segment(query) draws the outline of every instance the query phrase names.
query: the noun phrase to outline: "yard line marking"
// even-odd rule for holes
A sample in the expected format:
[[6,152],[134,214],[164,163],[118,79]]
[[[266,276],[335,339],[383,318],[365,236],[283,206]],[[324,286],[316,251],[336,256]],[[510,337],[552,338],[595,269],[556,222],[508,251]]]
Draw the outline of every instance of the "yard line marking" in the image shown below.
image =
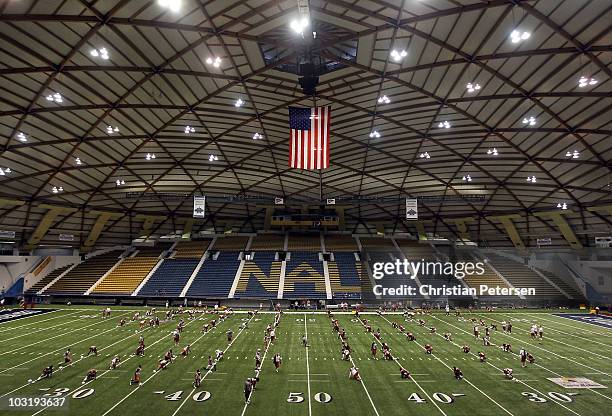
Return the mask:
[[[597,331],[593,331],[584,327],[571,325],[562,321],[569,321],[586,325],[591,328],[595,325],[567,318],[561,316],[557,316],[553,315],[554,318],[560,318],[558,319],[548,319],[548,321],[560,324],[561,325],[567,326],[576,330],[581,331],[588,332],[599,336],[606,337],[612,337],[612,334],[608,333],[601,333]],[[525,315],[534,315],[532,314],[521,312],[516,314]],[[507,314],[504,312],[490,312],[488,313],[503,314]],[[550,316],[550,314],[546,313],[541,313],[546,316]],[[545,317],[541,319],[546,319]]]
[[[14,352],[22,350],[22,349],[31,347],[31,346],[46,342],[52,339],[53,339],[66,335],[66,333],[61,333],[55,336],[46,338],[40,341],[26,345],[22,347],[16,348],[6,352],[0,353],[0,356]],[[83,330],[92,326],[101,324],[108,321],[99,321],[92,324],[87,325],[82,327],[71,329],[70,333],[71,332]],[[70,346],[68,346],[64,348],[68,348]],[[123,315],[118,315],[121,316]],[[86,318],[81,318],[84,319]]]
[[[247,325],[240,329],[236,335],[228,345],[223,352],[224,356],[226,353],[236,340],[246,328],[250,322],[251,322],[255,315],[254,315],[247,321]],[[172,416],[175,416],[180,410],[187,401],[193,394],[197,388],[194,387],[189,394],[185,398],[178,407],[173,413]],[[207,370],[207,371],[202,378],[202,383],[206,378],[213,370],[214,366]],[[214,380],[213,379],[209,379],[209,381]],[[214,379],[215,381],[220,379]],[[262,362],[263,365],[263,359]]]
[[10,338],[2,339],[3,344],[4,342],[19,338],[33,334],[43,331],[58,327],[58,326],[67,325],[80,320],[86,319],[88,318],[80,318],[78,319],[60,323],[58,324],[43,328],[38,329],[38,330],[26,332],[26,333]]
[[[253,387],[250,392],[247,401],[244,406],[241,416],[244,416],[245,413],[251,398],[253,394],[255,389]],[[261,362],[260,371],[263,366],[264,361],[265,363],[265,358],[269,349],[269,347],[271,344],[271,340],[269,340],[264,351],[264,353]],[[276,315],[275,316],[275,325],[276,323],[276,316],[278,316],[279,321],[277,322],[280,322],[280,314]],[[277,325],[273,326],[274,330],[276,326]]]
[[[124,341],[132,336],[139,335],[147,331],[150,327],[143,330],[133,334],[125,338],[123,338],[107,346],[100,349],[100,351],[104,350]],[[80,358],[68,366],[61,367],[54,371],[54,373],[61,371],[67,368],[72,368],[76,364],[81,361],[89,357],[90,356],[81,356]],[[8,392],[1,395],[0,398],[2,398],[34,383],[40,380],[36,379],[33,383],[27,383]],[[59,365],[63,364],[61,361]],[[95,355],[91,356],[95,358]]]
[[[73,315],[78,313],[81,311],[76,311],[65,315],[55,316],[54,317],[21,325],[0,330],[0,333],[21,329],[25,327],[30,325],[34,325],[39,323],[48,321]],[[4,323],[13,322],[20,322],[25,319],[36,317],[40,317],[40,313],[35,315],[31,315],[26,317],[20,318],[17,320],[4,322]],[[60,309],[42,314],[45,315],[49,315],[55,312],[60,312],[65,310]]]
[[304,346],[306,351],[306,363],[307,369],[308,391],[308,404],[309,416],[312,416],[311,399],[311,392],[310,377],[309,362],[308,343],[308,339],[307,320],[306,313],[304,313],[304,326],[306,341],[306,345]]
[[[450,326],[454,327],[463,332],[467,334],[472,335],[471,333],[463,329],[452,324],[448,323],[441,319],[431,315],[435,319],[437,319],[445,323]],[[593,389],[588,389],[588,390],[609,400],[612,400],[608,397],[602,394]],[[543,393],[528,385],[519,379],[515,378],[521,383],[539,393],[543,396]],[[536,363],[535,365],[541,368],[554,374],[559,375],[559,374],[540,365]],[[561,403],[554,401],[556,403],[569,410],[573,413],[577,415],[578,414]],[[488,360],[485,362],[500,371],[503,371],[492,364]],[[450,341],[455,345],[460,346],[457,344],[453,341]],[[472,352],[469,354],[476,356],[476,354]],[[513,355],[519,355],[514,353],[513,353]],[[496,345],[493,342],[492,345]]]
[[[575,349],[597,356],[604,359],[612,360],[612,357],[605,356],[582,348],[574,345],[569,344],[547,335],[546,338]],[[561,333],[567,335],[574,336],[576,335],[568,334],[560,331],[556,331],[554,328],[550,328],[546,327],[547,331],[549,330]],[[610,347],[608,344],[598,343],[604,346]],[[596,341],[590,341],[591,342],[597,343]],[[507,319],[511,319],[509,316]],[[525,330],[524,328],[520,330]],[[518,324],[515,325],[518,327]],[[577,336],[580,338],[582,337]],[[476,315],[479,316],[481,315]],[[495,319],[490,319],[493,320]]]
[[[552,331],[578,338],[583,339],[583,336],[578,334],[574,334],[567,332],[562,331],[555,328],[550,328]],[[554,320],[545,319],[545,318],[538,317],[537,319],[541,320],[542,321],[551,322],[552,324],[556,324],[561,323]],[[610,347],[610,345],[597,341],[590,339],[589,341],[603,346]],[[570,328],[574,329],[578,331],[581,331],[581,329],[573,327]],[[534,317],[534,321],[536,316],[538,315],[531,314],[533,315],[528,315]],[[564,318],[562,319],[566,319],[568,318]]]
[[[145,384],[153,378],[158,374],[162,373],[162,370],[155,372],[148,378],[138,385],[114,405],[101,416],[105,416],[111,412],[122,403],[126,400],[133,394],[137,391]],[[208,331],[199,336],[197,339],[190,344],[193,345],[199,341],[202,337],[214,331]],[[158,342],[167,337],[172,336],[172,333],[168,333],[165,337],[161,338]],[[195,321],[193,320],[186,323],[185,327]],[[105,372],[111,371],[110,369]],[[135,356],[131,356],[131,358]],[[35,416],[35,414],[31,416]]]
[[[446,414],[431,397],[419,383],[414,378],[410,378],[414,383],[426,396],[435,406],[444,416],[446,416]],[[403,368],[403,366],[399,363],[395,357],[392,357],[395,363],[401,368]],[[382,343],[378,338],[374,337],[374,338],[382,347]],[[360,319],[359,322],[360,323],[364,326],[363,322]],[[372,336],[374,336],[372,332]]]
[[[567,360],[597,372],[600,374],[604,374],[605,373],[597,369],[584,364],[570,358],[568,358],[554,352],[538,346],[534,344],[527,344],[534,348],[544,351],[559,357],[561,359]],[[503,332],[499,334],[515,340],[519,342],[524,342],[510,334],[504,333]],[[491,320],[502,323],[497,320],[491,318]],[[476,316],[481,316],[476,314]],[[438,319],[440,318],[435,318]]]
[[[60,348],[51,351],[42,355],[40,355],[22,363],[16,365],[12,367],[7,368],[1,371],[0,373],[3,373],[14,368],[22,367],[25,364],[29,363],[38,359],[63,350],[70,347],[74,345],[95,337],[102,335],[106,333],[118,329],[115,327],[102,332],[80,340],[76,342]],[[61,362],[58,364],[62,364]]]

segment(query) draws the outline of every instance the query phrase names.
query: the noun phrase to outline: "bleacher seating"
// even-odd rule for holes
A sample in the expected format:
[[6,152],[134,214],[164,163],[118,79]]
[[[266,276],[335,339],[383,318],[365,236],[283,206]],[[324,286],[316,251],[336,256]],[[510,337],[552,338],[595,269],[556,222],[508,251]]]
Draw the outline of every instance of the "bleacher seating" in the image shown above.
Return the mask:
[[317,299],[326,299],[326,288],[323,264],[318,257],[318,253],[308,252],[291,252],[290,260],[286,262],[286,269],[283,293],[283,298],[288,299],[302,298]]
[[200,240],[196,241],[191,241],[179,242],[174,249],[175,253],[173,258],[177,259],[182,258],[187,258],[191,259],[196,258],[201,258],[210,244],[211,240]]
[[66,266],[55,269],[50,272],[44,277],[28,289],[25,293],[28,294],[34,294],[41,290],[70,267],[73,265],[68,265]]
[[139,296],[179,296],[188,280],[200,261],[200,258],[172,258],[170,259],[165,259],[144,285],[138,293]]
[[543,270],[539,271],[544,275],[558,287],[574,299],[584,301],[585,299],[583,294],[578,290],[572,286],[571,286],[566,282],[562,279],[555,275],[550,272]]
[[250,250],[275,251],[280,251],[284,249],[285,236],[277,234],[260,234],[253,238],[250,248]]
[[539,275],[524,264],[518,262],[501,255],[487,254],[487,257],[495,269],[507,280],[514,286],[520,288],[534,288],[536,292],[536,297],[557,298],[561,297],[566,298],[563,294]]
[[93,285],[109,270],[117,263],[119,256],[123,250],[117,250],[89,258],[79,264],[57,281],[49,288],[43,294],[68,294],[79,295],[83,294]]
[[362,287],[361,274],[361,263],[356,261],[354,253],[345,253],[339,252],[334,254],[335,261],[328,261],[328,270],[333,298],[338,299],[357,299],[361,298]]
[[159,257],[162,253],[170,248],[171,244],[167,243],[163,243],[153,247],[147,247],[139,248],[135,256],[126,258],[95,287],[91,293],[98,294],[118,294],[127,295],[132,293],[140,284],[151,271],[159,261]]
[[224,298],[228,296],[240,263],[238,251],[221,251],[216,261],[211,257],[206,259],[187,292],[187,297],[205,297],[203,296]]
[[357,244],[355,240],[352,236],[348,235],[336,235],[332,234],[325,237],[325,242],[326,252],[358,252],[359,250]]
[[438,257],[435,251],[431,245],[424,243],[420,243],[416,241],[411,240],[407,240],[395,239],[402,252],[406,257],[410,261],[420,261],[421,259],[435,261]]
[[276,252],[272,251],[257,251],[253,260],[246,261],[241,272],[235,295],[236,298],[245,297],[272,298],[277,298],[279,286],[279,283],[282,261],[275,261]]
[[[487,265],[485,265],[485,270],[484,274],[480,275],[475,274],[467,275],[463,279],[466,284],[470,287],[478,289],[480,285],[486,285],[490,287],[498,286],[502,288],[506,288],[509,286]],[[469,253],[457,253],[457,261],[472,262],[482,261],[474,257]]]
[[221,250],[230,251],[240,251],[244,250],[249,238],[245,236],[227,236],[221,237],[216,240],[214,245],[215,246],[211,248],[216,251]]
[[288,241],[288,251],[292,252],[296,251],[300,251],[321,252],[321,242],[319,234],[290,234]]

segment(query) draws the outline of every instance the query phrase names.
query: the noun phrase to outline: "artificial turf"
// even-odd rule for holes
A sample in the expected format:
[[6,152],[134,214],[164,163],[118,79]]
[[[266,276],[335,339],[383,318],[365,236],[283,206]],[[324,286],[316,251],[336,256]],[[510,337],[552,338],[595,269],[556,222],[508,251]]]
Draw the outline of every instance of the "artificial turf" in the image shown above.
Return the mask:
[[[324,313],[284,312],[277,330],[277,341],[266,349],[264,334],[266,325],[274,321],[274,313],[259,313],[252,318],[238,311],[204,335],[200,329],[215,316],[203,313],[186,324],[179,347],[190,344],[193,352],[186,358],[179,357],[165,370],[154,372],[161,354],[171,348],[178,353],[170,335],[179,318],[139,332],[137,322],[129,322],[136,308],[115,307],[110,319],[101,319],[100,308],[60,306],[56,311],[0,324],[0,415],[164,415],[353,415],[578,415],[605,414],[611,405],[612,395],[608,389],[566,389],[547,379],[557,377],[585,377],[606,387],[612,379],[612,333],[609,329],[556,316],[548,311],[530,311],[463,312],[461,319],[438,312],[414,317],[427,321],[424,327],[400,314],[360,314],[375,330],[380,328],[381,340],[390,346],[394,360],[383,360],[380,348],[375,360],[370,353],[371,344],[377,341],[354,315],[336,312],[334,316],[345,330],[352,350],[351,357],[362,378],[361,382],[349,379],[348,372],[352,364],[340,358],[341,341],[332,330],[331,319]],[[46,394],[66,396],[66,407],[19,410],[8,407],[8,398],[39,397]],[[259,382],[247,406],[243,392],[245,378],[254,376],[254,356],[258,347],[265,356]],[[500,331],[492,331],[491,341],[494,345],[486,347],[472,335],[471,318],[484,319],[487,324],[496,323]],[[205,371],[207,359],[216,349],[227,350],[214,372]],[[516,354],[522,346],[535,356],[536,362],[522,369]],[[531,340],[528,331],[533,321],[545,327],[544,340]],[[50,363],[57,369],[52,378],[29,383]],[[138,363],[144,368],[141,386],[130,386],[129,381]],[[145,337],[146,357],[133,357],[140,333]],[[65,348],[71,348],[75,363],[59,370]],[[192,388],[193,373],[200,367],[205,378],[200,387]],[[98,369],[98,379],[82,385],[83,378],[90,367]],[[416,336],[416,341],[409,341],[391,322],[402,325]],[[276,352],[281,354],[283,362],[279,372],[275,372],[271,359]],[[107,372],[110,360],[117,353],[123,360],[118,368]],[[507,334],[500,330],[502,320],[513,321],[513,334]],[[505,380],[501,369],[512,367],[516,380]],[[452,366],[460,367],[465,377],[461,382],[453,377]],[[410,371],[413,378],[406,380],[400,378],[400,365]],[[85,356],[90,345],[98,346],[98,356]],[[511,343],[514,353],[503,352],[497,345]],[[480,350],[487,353],[487,362],[481,363],[476,355]],[[426,343],[435,347],[432,355],[425,354],[423,347]],[[227,340],[227,330],[232,328],[234,339],[230,346]],[[129,321],[123,328],[116,325],[122,316]],[[308,348],[301,344],[305,332],[308,336]],[[468,355],[461,350],[463,344],[472,347]],[[452,333],[452,341],[444,340],[443,333]],[[248,327],[241,331],[240,324],[248,321]],[[158,309],[158,315],[163,319],[164,309]],[[436,333],[431,333],[430,326],[436,326]]]

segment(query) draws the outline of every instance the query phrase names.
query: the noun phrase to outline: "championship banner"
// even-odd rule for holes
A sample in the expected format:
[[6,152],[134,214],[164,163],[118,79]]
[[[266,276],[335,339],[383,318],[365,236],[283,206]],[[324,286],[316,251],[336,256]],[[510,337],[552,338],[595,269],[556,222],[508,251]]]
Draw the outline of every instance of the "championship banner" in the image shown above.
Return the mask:
[[418,220],[418,212],[417,199],[414,199],[406,198],[406,219],[409,220]]
[[204,196],[194,196],[193,209],[193,217],[196,218],[205,218],[205,203],[206,197]]

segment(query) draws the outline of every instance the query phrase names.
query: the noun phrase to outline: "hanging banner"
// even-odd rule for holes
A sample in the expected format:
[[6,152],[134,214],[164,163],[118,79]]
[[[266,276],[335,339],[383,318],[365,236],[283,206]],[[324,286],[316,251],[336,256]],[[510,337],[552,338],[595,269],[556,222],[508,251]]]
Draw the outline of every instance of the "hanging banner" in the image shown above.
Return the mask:
[[59,241],[63,241],[68,242],[74,241],[75,239],[73,234],[59,234]]
[[418,214],[417,199],[414,199],[406,198],[406,219],[409,220],[418,220]]
[[194,196],[193,209],[193,217],[196,218],[205,218],[205,203],[206,197],[204,196]]
[[284,203],[284,198],[279,197],[275,197],[274,203],[276,204],[274,205],[283,205]]

